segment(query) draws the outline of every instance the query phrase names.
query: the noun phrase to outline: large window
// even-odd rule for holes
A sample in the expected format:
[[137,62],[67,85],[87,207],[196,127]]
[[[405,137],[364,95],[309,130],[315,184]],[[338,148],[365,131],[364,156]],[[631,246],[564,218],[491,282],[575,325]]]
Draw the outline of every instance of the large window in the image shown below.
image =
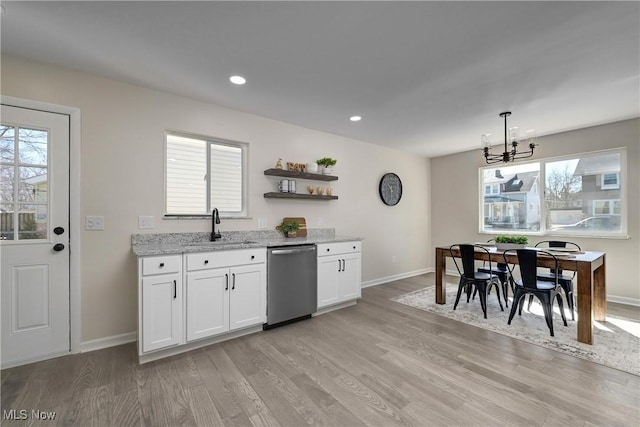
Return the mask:
[[210,214],[213,208],[217,208],[221,215],[229,217],[247,217],[247,195],[247,169],[248,145],[244,143],[231,142],[196,136],[166,133],[166,214],[170,216],[200,216]]
[[[620,149],[535,162],[484,168],[480,169],[481,190],[481,232],[501,233],[598,236],[609,237],[623,236],[626,232],[624,170],[626,163],[626,150]],[[493,191],[497,185],[500,192]]]

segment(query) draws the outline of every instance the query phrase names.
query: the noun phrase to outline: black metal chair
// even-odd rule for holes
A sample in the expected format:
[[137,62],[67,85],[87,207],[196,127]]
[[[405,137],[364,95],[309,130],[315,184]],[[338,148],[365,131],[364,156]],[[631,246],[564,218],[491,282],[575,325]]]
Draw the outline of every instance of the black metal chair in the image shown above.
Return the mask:
[[[502,288],[503,296],[505,303],[505,307],[509,308],[508,307],[508,291],[509,283],[508,276],[508,270],[506,264],[500,262],[496,262],[495,266],[492,266],[485,261],[482,267],[478,268],[478,271],[481,272],[496,275],[500,281]],[[489,243],[494,241],[494,238],[487,241]],[[512,294],[514,290],[512,287]]]
[[[572,320],[575,320],[573,285],[573,280],[576,275],[575,270],[572,275],[563,274],[562,269],[549,269],[548,272],[538,272],[537,279],[543,281],[548,281],[552,282],[557,280],[564,292],[568,307],[570,311]],[[535,247],[540,248],[548,248],[549,250],[553,250],[553,248],[571,248],[581,252],[581,249],[579,245],[573,242],[553,240],[549,240],[547,241],[542,241],[536,244]],[[529,304],[529,308],[531,305],[532,299],[530,297]]]
[[[467,303],[469,302],[472,288],[478,292],[481,305],[485,320],[487,317],[487,310],[486,305],[488,289],[495,286],[499,304],[502,311],[505,311],[501,302],[499,280],[497,276],[489,273],[479,272],[475,271],[475,264],[474,251],[478,249],[486,252],[490,260],[490,252],[485,247],[469,244],[455,244],[450,247],[450,250],[453,255],[454,251],[459,251],[460,255],[459,260],[454,256],[452,257],[455,265],[460,275],[460,279],[455,303],[453,309],[457,308],[463,289],[467,292]],[[489,268],[491,268],[491,261],[489,261]],[[461,261],[461,266],[458,262]]]
[[[553,323],[553,299],[557,300],[564,326],[567,326],[567,322],[564,312],[562,300],[560,294],[561,288],[556,278],[555,282],[537,280],[537,259],[539,255],[551,257],[555,265],[556,271],[558,266],[558,260],[554,255],[546,251],[530,249],[506,250],[503,255],[505,262],[510,273],[510,280],[513,284],[515,288],[514,297],[508,321],[509,326],[517,309],[521,315],[526,295],[536,296],[540,301],[543,308],[546,323],[549,328],[551,336],[554,336]],[[508,255],[517,255],[521,279],[515,281],[513,272],[515,268],[515,264],[510,264],[508,261]]]

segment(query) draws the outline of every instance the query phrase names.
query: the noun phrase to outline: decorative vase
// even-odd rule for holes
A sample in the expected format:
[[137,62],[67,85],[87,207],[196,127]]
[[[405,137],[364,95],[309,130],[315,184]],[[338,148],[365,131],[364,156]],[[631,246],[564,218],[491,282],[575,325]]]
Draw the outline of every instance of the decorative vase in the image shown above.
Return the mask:
[[318,173],[318,165],[315,163],[307,163],[306,166],[306,171],[309,173]]
[[294,238],[297,237],[297,231],[290,231],[286,233],[286,237],[290,238]]
[[332,168],[328,166],[324,166],[326,167],[323,167],[322,172],[324,175],[331,175],[332,171]]

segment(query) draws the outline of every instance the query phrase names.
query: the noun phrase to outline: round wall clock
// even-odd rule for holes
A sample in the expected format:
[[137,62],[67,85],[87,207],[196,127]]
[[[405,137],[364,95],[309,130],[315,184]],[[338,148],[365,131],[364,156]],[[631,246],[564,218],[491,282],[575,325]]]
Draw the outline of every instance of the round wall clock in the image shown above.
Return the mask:
[[394,173],[387,173],[382,176],[380,181],[379,188],[379,193],[382,200],[386,205],[393,206],[399,203],[402,196],[402,182],[398,175]]

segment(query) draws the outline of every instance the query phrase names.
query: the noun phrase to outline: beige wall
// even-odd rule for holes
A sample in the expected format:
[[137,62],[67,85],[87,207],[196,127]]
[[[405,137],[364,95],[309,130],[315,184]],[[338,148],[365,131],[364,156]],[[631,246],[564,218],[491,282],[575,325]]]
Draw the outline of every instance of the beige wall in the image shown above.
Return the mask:
[[[615,300],[638,304],[640,297],[640,242],[639,238],[640,218],[640,133],[640,119],[635,119],[551,135],[539,138],[539,146],[536,150],[535,157],[540,159],[601,150],[611,148],[627,147],[628,233],[630,239],[605,239],[573,238],[582,248],[605,251],[607,264],[606,274],[608,298]],[[432,245],[443,245],[455,242],[482,241],[487,240],[491,236],[478,234],[478,168],[485,165],[480,149],[452,155],[431,159],[431,187]],[[535,242],[546,239],[541,236],[533,236],[530,241]]]
[[[156,91],[150,90],[64,69],[2,56],[2,95],[73,107],[81,109],[81,215],[105,215],[105,231],[81,231],[82,342],[134,332],[137,324],[137,289],[136,262],[130,248],[130,235],[141,232],[137,229],[137,215],[154,215],[156,227],[153,232],[210,231],[210,222],[203,220],[163,220],[163,197],[164,131],[168,129],[200,134],[250,143],[249,210],[252,219],[222,221],[221,231],[256,229],[259,216],[267,218],[269,228],[273,228],[285,216],[305,216],[310,228],[318,228],[318,218],[322,217],[325,227],[335,228],[338,234],[363,237],[363,282],[374,283],[425,269],[433,264],[429,252],[429,191],[430,163],[428,159],[394,150],[295,126]],[[274,166],[277,159],[308,162],[325,156],[339,159],[334,172],[340,179],[331,184],[340,200],[327,202],[263,199],[263,193],[275,190],[276,178],[263,176],[263,170]],[[390,171],[398,173],[405,184],[402,202],[396,207],[385,207],[378,198],[378,182],[382,174]]]

